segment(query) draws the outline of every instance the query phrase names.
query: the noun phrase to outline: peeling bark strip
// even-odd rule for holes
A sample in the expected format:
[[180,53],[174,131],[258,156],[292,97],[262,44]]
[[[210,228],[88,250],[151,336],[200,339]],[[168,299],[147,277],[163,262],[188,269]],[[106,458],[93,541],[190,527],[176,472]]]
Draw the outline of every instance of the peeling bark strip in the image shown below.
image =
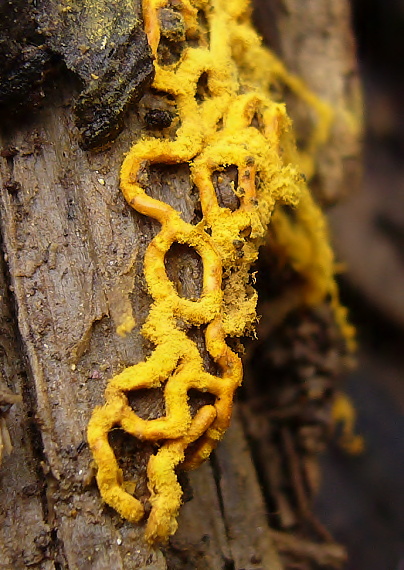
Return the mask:
[[[179,531],[165,550],[151,549],[143,541],[143,528],[129,524],[102,503],[92,477],[91,458],[86,442],[86,425],[95,406],[102,402],[106,381],[132,363],[142,361],[153,349],[139,334],[151,304],[143,274],[144,251],[159,229],[154,221],[139,215],[127,206],[119,189],[118,173],[124,154],[139,136],[157,128],[169,129],[177,117],[171,98],[150,88],[139,102],[138,114],[129,113],[125,129],[107,152],[84,152],[79,147],[72,106],[79,93],[69,77],[62,79],[49,90],[43,108],[29,114],[29,121],[6,125],[1,120],[0,193],[1,229],[8,281],[0,286],[11,291],[7,306],[17,308],[1,321],[2,345],[7,358],[0,363],[8,388],[23,397],[23,403],[12,407],[6,420],[14,450],[0,466],[0,561],[4,568],[73,569],[182,569],[211,570],[277,568],[277,556],[265,547],[269,544],[265,504],[256,485],[246,485],[243,505],[238,506],[221,492],[224,509],[219,508],[216,481],[209,463],[189,476],[194,497],[182,507]],[[199,199],[187,173],[188,165],[161,165],[150,169],[147,191],[181,212],[185,221],[195,223],[201,218]],[[120,466],[139,482],[138,490],[145,505],[149,496],[145,480],[146,464],[152,449],[143,443],[135,446],[116,431],[114,443],[128,453],[120,456]],[[167,260],[167,272],[183,295],[199,297],[200,266],[197,258],[188,252],[181,259],[171,250]],[[252,463],[238,453],[243,444],[230,438],[229,445],[234,462],[230,470],[220,467],[220,484],[223,489],[238,488],[226,478],[236,473],[241,485],[247,476],[256,479]],[[144,419],[165,413],[162,397],[138,393],[135,404],[141,404]],[[119,308],[131,306],[137,325],[125,339],[115,334],[115,318],[120,321]],[[230,208],[234,202],[228,190],[235,175],[221,171],[219,202]],[[212,364],[202,340],[193,329],[189,335],[196,338],[208,369]],[[243,526],[243,543],[236,538],[241,518],[250,523]],[[204,95],[206,86],[202,80],[197,89],[199,101]],[[191,396],[196,408],[206,403],[202,398]],[[227,461],[226,439],[218,452]],[[164,124],[156,126],[150,117],[162,116]],[[255,517],[260,503],[263,517]],[[165,54],[170,52],[170,43],[165,43]],[[167,113],[174,118],[168,126]],[[255,500],[247,493],[253,489]],[[140,14],[140,2],[134,8]]]

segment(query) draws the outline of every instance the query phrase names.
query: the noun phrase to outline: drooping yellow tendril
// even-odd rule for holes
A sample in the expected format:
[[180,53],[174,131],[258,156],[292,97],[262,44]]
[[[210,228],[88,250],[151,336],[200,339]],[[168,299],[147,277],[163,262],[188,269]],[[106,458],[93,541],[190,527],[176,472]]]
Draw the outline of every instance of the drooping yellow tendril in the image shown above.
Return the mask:
[[360,455],[365,450],[365,442],[364,437],[356,433],[355,427],[357,416],[355,408],[349,397],[344,392],[337,392],[334,397],[331,413],[335,429],[341,426],[341,433],[338,438],[337,441],[340,447],[347,453],[353,455]]
[[[254,327],[257,295],[250,286],[249,268],[256,259],[276,205],[289,205],[296,208],[298,223],[294,229],[278,209],[275,218],[277,237],[293,266],[305,276],[306,286],[301,303],[317,303],[330,293],[338,306],[333,275],[333,259],[322,214],[311,198],[302,175],[302,167],[309,176],[314,168],[309,159],[316,147],[326,139],[332,115],[331,110],[306,89],[301,81],[289,75],[277,58],[262,46],[250,23],[248,2],[244,0],[179,0],[174,6],[184,23],[185,36],[194,38],[192,47],[186,43],[179,61],[166,66],[160,59],[158,48],[161,40],[160,10],[169,6],[168,0],[143,0],[145,27],[155,59],[154,88],[174,97],[178,118],[178,127],[175,138],[143,137],[128,152],[121,169],[121,189],[127,201],[137,212],[153,218],[161,224],[161,230],[148,246],[144,261],[144,274],[153,303],[142,332],[156,347],[147,360],[125,369],[110,380],[105,392],[106,404],[94,410],[88,429],[88,440],[98,468],[97,480],[103,499],[129,521],[138,522],[145,513],[140,501],[125,490],[122,474],[108,439],[109,433],[116,425],[135,438],[159,443],[160,449],[149,461],[147,473],[150,493],[151,513],[147,521],[146,536],[149,541],[165,540],[177,530],[176,518],[181,500],[181,491],[174,472],[177,467],[194,468],[207,458],[229,425],[234,393],[243,378],[240,358],[226,345],[226,337],[240,336]],[[140,170],[155,164],[189,164],[192,181],[198,189],[203,217],[196,226],[185,222],[173,207],[147,195],[140,182]],[[165,256],[174,243],[186,244],[198,253],[203,262],[203,287],[200,299],[193,301],[179,296],[165,269]],[[303,158],[295,151],[292,127],[284,106],[271,100],[270,87],[274,78],[286,84],[318,113],[318,120]],[[164,386],[165,417],[149,420],[141,419],[129,405],[128,395],[130,391]],[[239,183],[233,188],[240,206],[233,211],[219,204],[212,176],[228,166],[237,167]],[[189,326],[204,326],[206,347],[220,371],[215,375],[206,371],[196,345],[178,325],[178,320]],[[214,405],[203,405],[193,417],[187,399],[191,388],[214,395]],[[197,97],[198,83],[204,73],[207,78],[207,91],[202,101]],[[202,11],[208,30],[201,31],[198,16]]]

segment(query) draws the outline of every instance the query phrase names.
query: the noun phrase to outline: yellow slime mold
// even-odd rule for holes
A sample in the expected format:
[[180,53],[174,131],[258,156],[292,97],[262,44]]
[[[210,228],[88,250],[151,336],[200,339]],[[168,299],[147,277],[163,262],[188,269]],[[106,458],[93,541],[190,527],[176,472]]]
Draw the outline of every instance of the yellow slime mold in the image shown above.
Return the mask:
[[[140,501],[126,491],[121,472],[107,436],[116,425],[134,437],[160,443],[159,452],[150,458],[147,471],[151,508],[145,535],[150,542],[166,540],[177,528],[176,518],[181,501],[181,490],[175,475],[176,467],[194,468],[207,458],[229,425],[234,392],[242,380],[241,359],[226,345],[226,336],[239,336],[252,329],[255,321],[256,293],[251,289],[249,269],[256,259],[276,205],[289,205],[297,209],[294,228],[280,209],[275,210],[276,236],[294,268],[303,274],[307,285],[301,299],[302,304],[318,303],[330,294],[338,312],[339,308],[333,274],[333,259],[322,214],[308,192],[302,170],[309,177],[315,169],[311,157],[319,144],[326,140],[333,112],[304,87],[301,81],[289,75],[276,57],[263,47],[249,20],[249,6],[245,0],[177,0],[175,8],[183,19],[186,38],[193,37],[193,46],[186,45],[178,63],[166,65],[159,61],[160,24],[159,10],[170,6],[167,0],[143,0],[145,27],[155,59],[154,88],[171,95],[175,101],[179,124],[175,138],[143,137],[129,151],[121,168],[121,188],[127,201],[137,212],[156,219],[161,225],[161,230],[148,246],[144,261],[144,273],[153,303],[142,334],[155,344],[155,350],[146,361],[130,367],[110,380],[105,393],[106,404],[94,410],[88,429],[88,440],[98,468],[97,482],[103,499],[126,519],[137,523],[145,513]],[[140,182],[139,171],[146,166],[162,164],[189,164],[192,180],[199,192],[203,218],[198,225],[187,224],[173,207],[147,195]],[[195,249],[203,262],[203,290],[200,298],[194,301],[180,297],[165,271],[165,255],[175,242]],[[290,121],[283,105],[271,100],[270,85],[275,80],[284,83],[316,111],[319,119],[304,156],[297,154]],[[127,392],[163,386],[166,416],[151,420],[142,419],[129,406]],[[222,171],[228,165],[238,169],[238,184],[234,189],[240,205],[235,211],[220,206],[212,179],[213,172]],[[219,375],[207,373],[196,345],[177,325],[178,319],[190,326],[205,326],[206,348],[218,367]],[[188,404],[188,393],[192,388],[215,396],[214,404],[202,406],[193,417]],[[207,93],[201,102],[197,96],[198,82],[203,74],[207,77]],[[201,31],[197,17],[202,11],[209,30]]]

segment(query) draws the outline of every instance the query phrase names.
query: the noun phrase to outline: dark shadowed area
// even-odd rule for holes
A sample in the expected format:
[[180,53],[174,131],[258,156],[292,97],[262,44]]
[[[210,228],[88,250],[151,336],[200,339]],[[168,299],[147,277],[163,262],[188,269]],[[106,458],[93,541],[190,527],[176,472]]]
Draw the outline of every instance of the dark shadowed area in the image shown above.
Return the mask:
[[357,326],[360,345],[358,369],[347,378],[346,388],[358,411],[358,428],[366,440],[366,451],[361,457],[348,457],[335,448],[329,451],[323,461],[323,482],[317,504],[317,513],[338,540],[349,548],[349,570],[400,570],[404,563],[404,352],[404,169],[401,157],[404,149],[404,117],[403,110],[404,76],[402,72],[404,15],[404,4],[397,0],[353,0],[354,26],[357,38],[365,107],[364,176],[363,189],[330,213],[335,243],[339,257],[347,262],[347,272],[341,277],[343,299],[351,308],[352,319]]

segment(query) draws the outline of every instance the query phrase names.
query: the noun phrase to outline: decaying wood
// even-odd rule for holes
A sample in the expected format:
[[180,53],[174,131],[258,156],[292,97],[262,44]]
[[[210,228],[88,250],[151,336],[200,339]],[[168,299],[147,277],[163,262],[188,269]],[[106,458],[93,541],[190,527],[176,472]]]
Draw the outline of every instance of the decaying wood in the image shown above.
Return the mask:
[[[170,551],[151,550],[143,541],[143,529],[123,521],[110,509],[103,506],[92,477],[91,459],[86,443],[86,426],[93,407],[102,403],[106,379],[117,371],[144,358],[148,349],[139,332],[148,310],[149,303],[142,272],[144,250],[156,231],[156,226],[130,210],[118,189],[118,173],[123,154],[139,131],[136,118],[112,148],[100,153],[84,153],[76,143],[70,107],[71,96],[64,87],[30,125],[3,135],[2,148],[16,148],[16,154],[2,162],[2,179],[18,185],[18,192],[5,191],[2,195],[2,224],[11,288],[17,307],[18,326],[27,360],[24,370],[30,398],[24,403],[35,427],[34,474],[41,482],[27,483],[18,475],[18,437],[25,424],[14,426],[25,417],[20,415],[9,426],[16,450],[11,458],[6,458],[2,468],[1,502],[4,506],[10,496],[26,502],[23,489],[28,485],[32,492],[29,498],[40,510],[33,515],[40,526],[34,538],[47,534],[36,564],[53,567],[56,561],[66,568],[181,568],[176,564],[170,566]],[[206,467],[204,477],[192,474],[194,500],[187,505],[188,519],[181,532],[188,549],[182,559],[199,556],[199,568],[221,568],[247,545],[259,558],[269,555],[258,549],[267,522],[261,514],[260,524],[249,524],[243,543],[236,547],[227,536],[225,516],[219,511],[219,522],[211,506],[216,502],[218,490],[212,468]],[[11,528],[5,524],[0,528],[2,559],[15,568],[26,567],[20,544],[5,534]],[[125,340],[117,336],[111,316],[127,305],[130,296],[137,322],[135,330]],[[185,218],[194,216],[194,204],[191,198],[181,199],[181,192],[190,192],[181,176],[182,189],[175,188],[170,200],[177,200]],[[212,524],[206,525],[197,542],[189,540],[189,534],[197,535],[201,524],[200,497],[204,497]],[[33,533],[35,528],[29,512],[20,520],[9,512],[3,514],[17,525],[16,533],[28,525]],[[252,488],[244,489],[246,505],[255,504],[248,498]],[[255,501],[264,506],[255,483]],[[232,498],[227,498],[226,507],[232,516]],[[159,191],[164,196],[169,186],[162,184]]]
[[12,453],[4,458],[0,470],[0,492],[1,496],[0,509],[0,568],[25,568],[43,561],[44,570],[55,568],[52,562],[43,559],[43,549],[48,547],[51,541],[51,529],[44,517],[43,511],[45,498],[44,476],[41,469],[42,456],[38,451],[36,440],[39,434],[32,412],[32,393],[26,373],[20,342],[16,328],[5,276],[3,258],[0,262],[0,289],[1,293],[0,308],[0,364],[3,386],[11,388],[13,393],[24,395],[24,403],[11,406],[5,420],[13,448]]
[[[99,152],[81,150],[71,108],[79,90],[59,80],[56,88],[47,97],[44,107],[22,123],[2,122],[0,171],[1,187],[0,208],[4,258],[1,311],[1,370],[8,387],[24,400],[11,408],[6,422],[14,449],[0,467],[0,568],[77,569],[212,569],[282,569],[272,542],[267,521],[267,507],[259,489],[254,465],[238,417],[211,461],[189,476],[193,498],[182,507],[179,530],[167,548],[152,549],[144,543],[142,526],[130,525],[102,503],[94,481],[91,457],[86,442],[86,427],[93,407],[102,403],[106,380],[126,366],[143,360],[150,348],[139,333],[150,304],[142,272],[144,251],[157,230],[156,223],[137,214],[125,203],[118,186],[118,175],[123,156],[145,127],[143,122],[145,99],[128,119],[126,128],[111,147]],[[151,172],[152,192],[180,210],[187,221],[193,218],[198,204],[186,172],[169,167]],[[180,250],[168,261],[168,270],[186,295],[197,294],[199,271],[195,258]],[[137,321],[135,329],[124,339],[115,334],[115,324],[130,306]],[[134,448],[140,459],[125,466],[144,476],[146,449]],[[346,18],[336,13],[335,36],[346,37],[349,27]],[[141,395],[145,415],[157,412],[154,396]],[[282,31],[282,45],[296,36],[301,21]],[[352,63],[351,55],[344,52],[334,58],[349,68]],[[313,67],[311,60],[296,65],[296,71],[304,72]],[[314,15],[313,26],[323,30],[324,21]],[[334,199],[336,190],[333,186],[327,199]],[[332,74],[322,59],[318,64]]]
[[291,553],[299,558],[306,558],[310,560],[314,560],[321,568],[328,567],[333,567],[340,568],[342,563],[346,562],[346,553],[343,547],[335,543],[319,545],[306,540],[298,539],[286,533],[271,530],[271,535],[280,551]]
[[[329,142],[320,151],[317,157],[317,174],[311,186],[323,203],[331,204],[350,194],[358,188],[361,177],[361,133],[362,101],[354,39],[350,24],[351,20],[350,3],[345,1],[313,0],[302,2],[298,0],[254,0],[255,12],[254,20],[265,41],[279,53],[289,69],[304,79],[308,86],[324,100],[329,102],[335,110],[336,117]],[[303,139],[314,118],[301,103],[290,97],[287,100],[291,114],[300,135]]]

